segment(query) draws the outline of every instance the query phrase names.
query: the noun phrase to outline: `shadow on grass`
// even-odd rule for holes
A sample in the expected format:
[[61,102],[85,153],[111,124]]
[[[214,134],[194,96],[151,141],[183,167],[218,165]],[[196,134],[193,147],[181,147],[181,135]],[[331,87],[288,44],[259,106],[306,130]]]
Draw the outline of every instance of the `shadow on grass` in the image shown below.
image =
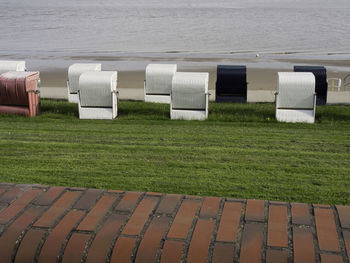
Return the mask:
[[49,117],[61,118],[65,118],[65,116],[68,116],[75,117],[79,118],[78,107],[78,105],[73,103],[69,103],[65,101],[55,100],[41,100],[41,115]]
[[128,101],[120,101],[119,107],[118,112],[119,110],[118,117],[125,119],[169,119],[170,117],[170,108],[169,104],[151,103],[142,102]]

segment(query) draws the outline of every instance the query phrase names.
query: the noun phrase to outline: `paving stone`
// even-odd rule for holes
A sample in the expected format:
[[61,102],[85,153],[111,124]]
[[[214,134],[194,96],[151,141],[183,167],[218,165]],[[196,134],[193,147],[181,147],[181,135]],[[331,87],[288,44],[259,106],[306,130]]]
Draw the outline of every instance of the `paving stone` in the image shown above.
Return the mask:
[[77,230],[93,231],[97,226],[97,225],[100,221],[106,214],[112,206],[115,201],[116,201],[116,197],[114,196],[103,196],[90,211],[77,228]]
[[221,241],[234,242],[236,239],[237,234],[239,227],[240,220],[242,209],[242,203],[236,203],[226,202],[224,205],[223,212],[221,217],[217,235],[216,239],[217,241]]
[[15,263],[19,263],[34,262],[35,255],[39,244],[44,236],[46,232],[44,230],[34,229],[30,229],[25,235],[21,242],[15,257]]
[[73,208],[76,209],[81,209],[86,210],[90,209],[103,192],[103,190],[99,189],[88,189],[86,193],[82,196],[74,206]]
[[336,231],[336,227],[334,219],[333,211],[330,209],[314,208],[315,219],[316,225],[317,235],[320,249],[322,250],[333,251],[340,251],[339,241],[337,232]]
[[83,211],[71,211],[67,214],[63,218],[47,237],[45,242],[41,250],[38,261],[39,263],[52,262],[56,262],[61,248],[63,243],[72,229],[85,214]]
[[242,240],[240,256],[240,263],[260,263],[261,261],[261,254],[263,237],[264,225],[260,223],[256,224],[257,223],[246,223],[244,227],[243,235]]
[[345,246],[349,260],[350,260],[350,231],[348,230],[344,230],[343,233],[344,238],[345,242]]
[[266,254],[266,263],[287,263],[288,261],[288,251],[283,250],[279,250],[267,249]]
[[119,203],[116,208],[116,210],[125,211],[131,212],[134,208],[135,207],[138,200],[141,195],[141,193],[135,192],[127,192]]
[[328,209],[332,207],[330,205],[322,204],[313,204],[313,207],[316,208],[328,208]]
[[0,203],[0,212],[1,212],[8,207],[8,205],[4,203]]
[[162,193],[152,192],[146,192],[146,195],[151,196],[158,196],[158,197],[162,196]]
[[0,197],[0,202],[9,203],[11,203],[24,193],[28,189],[17,187],[13,187],[15,188],[10,189],[4,194]]
[[160,262],[163,263],[179,263],[181,262],[182,252],[184,248],[184,242],[178,241],[166,240],[162,251],[161,260]]
[[233,243],[216,243],[214,247],[212,262],[213,263],[232,263],[234,258],[234,247]]
[[84,250],[89,239],[90,239],[91,235],[87,234],[79,233],[73,233],[67,244],[64,254],[63,258],[62,263],[80,263],[82,259]]
[[65,212],[79,197],[81,193],[79,192],[66,192],[44,213],[34,225],[34,226],[39,227],[52,227],[55,223]]
[[135,263],[145,263],[149,262],[151,263],[155,262],[155,258],[162,238],[168,228],[169,224],[170,218],[166,217],[156,216],[152,220],[147,230],[144,235],[142,240],[138,248]]
[[293,236],[294,258],[294,262],[303,263],[309,263],[316,262],[315,256],[314,243],[312,234],[311,229],[303,227],[293,227]]
[[321,263],[343,263],[343,261],[342,257],[338,255],[326,254],[321,254]]
[[0,237],[0,253],[2,262],[10,262],[13,250],[15,246],[17,240],[20,236],[23,231],[43,212],[43,208],[28,208],[22,215],[18,217]]
[[281,205],[285,206],[289,203],[278,201],[269,201],[269,204],[272,205]]
[[246,208],[245,219],[247,221],[258,221],[263,222],[264,220],[264,203],[266,203],[262,200],[247,200],[247,204]]
[[212,235],[213,230],[215,225],[215,221],[210,220],[198,219],[194,231],[189,248],[188,253],[187,259],[186,263],[198,263],[202,262],[205,263],[207,262],[208,254],[209,247]]
[[202,205],[199,216],[201,217],[212,218],[216,218],[219,208],[221,200],[221,198],[217,197],[206,197]]
[[42,192],[42,190],[34,189],[26,192],[22,195],[15,201],[11,204],[4,210],[0,213],[0,224],[5,224],[9,222],[12,219],[30,203],[36,196]]
[[105,262],[107,258],[108,253],[114,239],[118,233],[121,227],[127,219],[127,215],[113,214],[109,216],[109,217],[98,232],[92,243],[88,253],[86,261],[87,263],[92,262]]
[[342,206],[338,205],[340,206],[336,206],[339,216],[342,228],[350,228],[350,206]]
[[123,237],[119,237],[114,247],[111,258],[111,263],[121,263],[130,262],[130,258],[132,257],[132,252],[136,242],[136,238]]
[[292,203],[291,206],[292,219],[292,223],[295,224],[310,225],[311,223],[311,217],[308,205],[307,204],[299,203]]
[[160,203],[156,212],[159,213],[172,214],[174,211],[178,203],[182,197],[181,195],[173,194],[167,194],[162,200]]
[[283,206],[278,206],[270,205],[269,208],[268,230],[268,234],[267,245],[270,246],[284,247],[288,247],[288,238],[287,211],[287,207]]
[[126,191],[116,190],[108,190],[108,193],[113,193],[120,194],[125,192]]
[[51,187],[44,193],[40,195],[37,199],[33,201],[33,204],[38,205],[50,205],[66,188],[64,187]]
[[121,234],[132,235],[139,235],[152,212],[156,206],[160,198],[156,197],[145,197],[139,204],[132,215]]
[[185,239],[187,236],[195,215],[200,202],[199,200],[183,200],[183,201],[176,216],[167,236],[169,237],[167,238],[174,238]]

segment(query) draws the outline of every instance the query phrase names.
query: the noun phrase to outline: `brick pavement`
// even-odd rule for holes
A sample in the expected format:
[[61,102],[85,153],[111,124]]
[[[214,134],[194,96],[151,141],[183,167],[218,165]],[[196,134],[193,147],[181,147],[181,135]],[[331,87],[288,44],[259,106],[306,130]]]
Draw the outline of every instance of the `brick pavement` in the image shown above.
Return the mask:
[[349,262],[350,252],[350,206],[291,203],[256,200],[246,200],[226,198],[189,196],[174,194],[127,192],[116,190],[104,190],[77,188],[53,187],[37,185],[21,185],[0,183],[0,262],[133,262],[200,262],[238,262],[242,263],[267,262],[283,263],[288,262],[319,262],[324,263]]

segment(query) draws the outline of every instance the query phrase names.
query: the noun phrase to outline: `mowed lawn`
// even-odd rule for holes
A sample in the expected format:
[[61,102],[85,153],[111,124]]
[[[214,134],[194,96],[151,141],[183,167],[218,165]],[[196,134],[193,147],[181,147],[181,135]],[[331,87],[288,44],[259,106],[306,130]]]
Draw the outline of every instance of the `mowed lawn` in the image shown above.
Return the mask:
[[279,123],[274,119],[274,104],[210,104],[210,118],[206,121],[170,121],[169,116],[169,105],[138,102],[120,101],[119,116],[116,120],[79,120],[77,105],[61,101],[42,100],[42,114],[35,118],[0,115],[0,182],[8,182],[113,189],[187,194],[302,202],[338,204],[350,204],[350,106],[318,106],[315,125]]

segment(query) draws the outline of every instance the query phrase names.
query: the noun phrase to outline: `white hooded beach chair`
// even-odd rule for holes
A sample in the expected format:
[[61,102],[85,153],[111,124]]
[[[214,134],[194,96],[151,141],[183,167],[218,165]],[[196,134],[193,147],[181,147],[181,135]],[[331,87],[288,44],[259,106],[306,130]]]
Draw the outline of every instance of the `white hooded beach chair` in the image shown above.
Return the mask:
[[170,107],[170,111],[171,119],[198,120],[203,120],[207,119],[208,115],[208,99],[209,95],[208,90],[209,73],[176,72],[174,76],[172,82],[171,103]]
[[276,120],[283,122],[299,122],[314,123],[315,119],[316,100],[315,87],[315,77],[313,73],[295,72],[279,72],[278,74],[276,98]]
[[91,63],[77,63],[72,65],[71,65],[68,70],[68,79],[67,83],[68,95],[68,101],[72,103],[78,103],[78,89],[79,79],[80,75],[84,72],[95,71],[101,71],[101,64],[95,63],[97,64]]
[[146,68],[146,73],[144,87],[144,92],[145,102],[166,103],[170,104],[170,96],[172,83],[172,79],[174,75],[177,70],[177,64],[149,64]]
[[118,111],[118,93],[116,88],[117,86],[117,71],[103,71],[97,72],[90,71],[92,72],[85,72],[81,74],[79,80],[78,93],[78,97],[79,119],[113,119],[117,117]]
[[0,74],[11,71],[26,71],[25,61],[12,61],[0,60]]

